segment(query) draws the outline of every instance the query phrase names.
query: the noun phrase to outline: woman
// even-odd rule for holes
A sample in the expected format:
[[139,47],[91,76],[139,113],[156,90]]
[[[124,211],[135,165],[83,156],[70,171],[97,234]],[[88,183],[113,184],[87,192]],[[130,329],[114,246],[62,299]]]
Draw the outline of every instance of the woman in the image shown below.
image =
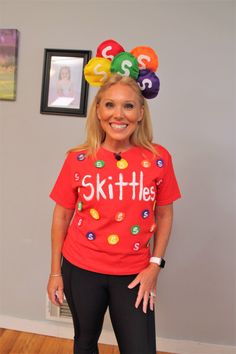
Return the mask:
[[[73,318],[75,332],[74,345],[74,354],[98,354],[97,344],[101,331],[105,312],[109,307],[110,316],[121,354],[156,354],[155,336],[154,307],[157,278],[165,262],[163,258],[166,250],[171,230],[173,211],[172,202],[180,197],[169,153],[162,146],[152,144],[152,129],[147,105],[138,85],[132,78],[113,74],[99,90],[93,102],[87,122],[87,139],[84,145],[70,151],[51,194],[51,198],[56,202],[52,225],[52,263],[48,286],[48,295],[53,304],[61,304],[65,293]],[[151,252],[149,241],[154,236],[154,246]],[[61,254],[63,254],[63,263],[61,272]]]

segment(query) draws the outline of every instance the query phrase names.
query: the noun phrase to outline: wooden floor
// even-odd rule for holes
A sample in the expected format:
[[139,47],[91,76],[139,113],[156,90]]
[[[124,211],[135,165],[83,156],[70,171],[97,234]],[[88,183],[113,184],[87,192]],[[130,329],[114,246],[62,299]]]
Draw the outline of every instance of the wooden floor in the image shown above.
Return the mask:
[[[0,353],[3,354],[71,354],[73,344],[72,340],[46,336],[12,330],[0,329]],[[100,354],[119,354],[119,349],[115,346],[100,344],[99,346]],[[172,354],[170,353],[158,352],[158,354]]]

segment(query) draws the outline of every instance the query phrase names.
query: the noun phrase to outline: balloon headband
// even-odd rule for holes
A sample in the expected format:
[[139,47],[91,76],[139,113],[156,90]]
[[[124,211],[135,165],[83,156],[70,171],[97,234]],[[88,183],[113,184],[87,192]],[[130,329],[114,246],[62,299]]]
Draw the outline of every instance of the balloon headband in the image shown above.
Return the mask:
[[88,83],[93,86],[102,86],[105,80],[113,74],[117,73],[123,76],[129,76],[136,80],[144,97],[148,99],[155,98],[158,94],[160,86],[160,82],[155,73],[158,67],[158,56],[152,48],[144,46],[136,47],[129,52],[126,52],[120,44],[113,40],[106,40],[99,45],[97,49],[96,57],[91,59],[85,66],[84,73],[85,78]]

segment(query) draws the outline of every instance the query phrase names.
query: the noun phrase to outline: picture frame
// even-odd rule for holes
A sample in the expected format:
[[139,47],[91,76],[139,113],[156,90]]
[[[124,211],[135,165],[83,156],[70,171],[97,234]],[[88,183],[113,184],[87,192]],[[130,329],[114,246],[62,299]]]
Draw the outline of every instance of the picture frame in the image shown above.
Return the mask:
[[91,58],[92,51],[88,50],[77,50],[55,49],[50,49],[46,48],[44,51],[44,59],[42,83],[41,97],[40,114],[46,114],[85,117],[87,112],[88,90],[89,88],[83,74],[84,67]]
[[19,31],[16,29],[10,29],[4,28],[6,29],[0,29],[0,100],[12,101],[16,101],[16,95],[17,73],[18,49],[19,41]]

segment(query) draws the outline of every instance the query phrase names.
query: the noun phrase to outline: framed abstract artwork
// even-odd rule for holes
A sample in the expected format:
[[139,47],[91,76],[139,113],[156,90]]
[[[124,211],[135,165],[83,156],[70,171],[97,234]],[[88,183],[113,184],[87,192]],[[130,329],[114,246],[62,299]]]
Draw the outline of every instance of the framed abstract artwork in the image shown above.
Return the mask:
[[44,62],[42,84],[41,101],[40,112],[43,114],[48,114],[74,116],[80,116],[85,117],[87,112],[88,84],[84,79],[83,70],[85,66],[91,57],[91,51],[87,50],[76,50],[54,49],[45,49],[44,54]]
[[19,31],[15,29],[0,29],[0,100],[7,100],[12,101],[16,100],[16,87],[17,67],[18,51]]

